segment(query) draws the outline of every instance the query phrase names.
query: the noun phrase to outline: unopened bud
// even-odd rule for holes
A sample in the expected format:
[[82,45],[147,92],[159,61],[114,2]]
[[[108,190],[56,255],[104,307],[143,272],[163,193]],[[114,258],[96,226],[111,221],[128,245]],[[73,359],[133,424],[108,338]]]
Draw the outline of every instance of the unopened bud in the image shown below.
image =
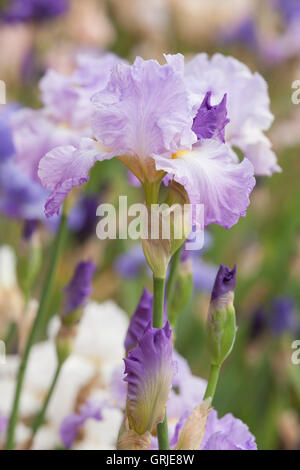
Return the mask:
[[165,204],[153,204],[148,208],[147,219],[144,223],[143,249],[147,261],[156,278],[165,278],[168,265],[171,258],[184,242],[191,231],[190,218],[190,206],[185,204],[188,200],[185,191],[178,185],[172,185],[167,200]]
[[235,310],[233,305],[235,284],[236,280],[236,267],[232,270],[225,266],[220,265],[216,278],[212,293],[208,318],[208,342],[211,359],[211,364],[220,366],[230,353],[233,347],[236,335],[236,321]]

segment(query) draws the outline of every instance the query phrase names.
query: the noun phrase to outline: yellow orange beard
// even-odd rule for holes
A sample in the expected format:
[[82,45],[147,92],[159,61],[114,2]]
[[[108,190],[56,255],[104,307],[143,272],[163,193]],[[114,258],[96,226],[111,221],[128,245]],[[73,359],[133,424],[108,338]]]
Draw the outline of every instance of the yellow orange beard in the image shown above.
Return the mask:
[[172,159],[180,158],[189,151],[187,150],[182,150],[178,151],[172,155]]

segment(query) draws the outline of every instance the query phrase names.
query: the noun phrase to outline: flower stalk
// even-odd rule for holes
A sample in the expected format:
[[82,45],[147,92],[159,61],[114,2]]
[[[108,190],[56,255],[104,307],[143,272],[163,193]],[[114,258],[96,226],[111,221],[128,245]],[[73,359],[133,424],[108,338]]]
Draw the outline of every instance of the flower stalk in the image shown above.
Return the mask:
[[55,373],[52,380],[51,384],[40,411],[36,417],[33,423],[32,428],[31,440],[32,442],[38,430],[43,423],[50,400],[52,396],[60,374],[62,367],[63,363],[58,363]]
[[206,390],[204,397],[204,401],[208,398],[212,398],[210,399],[213,400],[215,393],[219,377],[220,371],[221,366],[219,365],[212,364],[211,366],[210,373]]
[[[165,279],[157,278],[153,277],[153,319],[152,323],[154,328],[163,328],[164,303],[165,285]],[[168,431],[167,417],[165,412],[164,422],[157,424],[157,432],[159,447],[160,450],[170,450]]]
[[27,341],[19,369],[13,404],[7,432],[7,449],[9,450],[13,449],[15,444],[14,442],[15,430],[18,419],[21,394],[30,352],[44,318],[44,316],[53,287],[56,271],[63,247],[67,223],[67,217],[64,211],[61,217],[60,224],[54,243],[50,266],[45,282],[37,314]]
[[174,254],[171,260],[169,273],[166,288],[166,298],[168,303],[170,303],[172,299],[175,287],[177,277],[178,269],[184,244],[182,244],[177,250]]

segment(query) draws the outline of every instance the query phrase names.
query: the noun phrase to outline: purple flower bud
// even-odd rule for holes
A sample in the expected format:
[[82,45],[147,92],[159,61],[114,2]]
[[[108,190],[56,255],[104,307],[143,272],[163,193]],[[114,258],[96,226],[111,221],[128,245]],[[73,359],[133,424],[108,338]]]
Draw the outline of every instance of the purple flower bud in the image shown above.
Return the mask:
[[90,295],[92,291],[92,278],[96,270],[96,265],[89,261],[84,261],[86,262],[81,262],[77,265],[73,276],[69,284],[64,288],[65,298],[65,316],[73,312],[77,309],[83,306],[87,299]]
[[[135,347],[143,335],[148,326],[152,323],[153,296],[146,288],[145,288],[135,311],[131,318],[129,326],[127,332],[124,344],[126,352]],[[165,311],[164,312],[164,323],[166,322],[167,318]]]
[[236,278],[236,266],[231,270],[224,265],[220,265],[212,292],[210,306],[207,321],[207,326],[208,334],[207,338],[208,346],[210,352],[211,364],[220,366],[229,355],[234,345],[236,334],[236,320],[235,311],[233,303]]
[[218,298],[225,295],[229,292],[234,292],[236,281],[236,264],[232,271],[228,267],[221,264],[215,280],[215,281],[211,296],[211,300],[213,301]]
[[219,140],[224,143],[225,141],[225,127],[230,121],[227,117],[227,110],[226,105],[227,95],[225,94],[222,100],[218,105],[212,106],[210,102],[212,93],[211,91],[207,92],[195,118],[194,118],[192,130],[194,131],[197,136],[198,140],[203,139],[217,138]]
[[141,435],[148,431],[151,432],[158,423],[163,421],[166,405],[171,389],[173,376],[175,371],[175,364],[172,358],[172,331],[167,322],[165,327],[160,329],[149,327],[139,342],[137,348],[129,352],[129,356],[125,361],[125,380],[128,384],[127,405],[127,415],[130,429]]

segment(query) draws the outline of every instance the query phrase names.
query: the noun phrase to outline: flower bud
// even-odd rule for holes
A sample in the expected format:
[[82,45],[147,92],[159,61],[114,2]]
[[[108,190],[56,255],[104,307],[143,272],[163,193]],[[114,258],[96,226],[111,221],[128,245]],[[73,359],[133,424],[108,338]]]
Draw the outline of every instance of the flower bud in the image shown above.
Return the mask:
[[220,265],[212,292],[209,312],[208,317],[208,342],[212,364],[220,366],[230,353],[234,344],[236,333],[236,323],[235,310],[233,305],[234,293],[236,278],[236,265],[232,271],[226,266]]
[[77,265],[73,276],[69,284],[64,288],[65,298],[64,310],[62,316],[63,323],[66,324],[71,325],[79,321],[81,315],[81,311],[92,291],[92,278],[95,272],[96,268],[95,264],[89,261],[81,262]]
[[165,278],[169,261],[173,255],[185,241],[191,230],[190,220],[191,216],[190,211],[190,206],[185,204],[188,200],[186,193],[181,185],[172,184],[165,204],[152,204],[151,207],[147,207],[147,221],[144,222],[144,226],[148,230],[144,230],[143,243],[143,249],[147,261],[156,278]]
[[129,352],[128,358],[124,359],[125,363],[125,380],[128,384],[127,401],[127,416],[130,429],[141,435],[145,434],[147,431],[151,433],[154,427],[164,419],[166,405],[172,385],[172,381],[175,370],[175,365],[172,358],[172,331],[167,322],[165,327],[160,329],[149,327],[139,341],[137,348]]
[[[153,295],[145,288],[139,301],[135,311],[130,320],[124,343],[125,350],[128,352],[132,349],[136,347],[139,341],[142,337],[148,327],[152,324],[153,310]],[[163,322],[165,325],[167,319],[166,313],[164,309],[164,318]]]
[[190,233],[192,228],[191,221],[192,215],[188,196],[183,186],[173,181],[171,184],[170,189],[166,202],[170,208],[171,224],[171,255],[173,255],[181,246],[185,241]]

